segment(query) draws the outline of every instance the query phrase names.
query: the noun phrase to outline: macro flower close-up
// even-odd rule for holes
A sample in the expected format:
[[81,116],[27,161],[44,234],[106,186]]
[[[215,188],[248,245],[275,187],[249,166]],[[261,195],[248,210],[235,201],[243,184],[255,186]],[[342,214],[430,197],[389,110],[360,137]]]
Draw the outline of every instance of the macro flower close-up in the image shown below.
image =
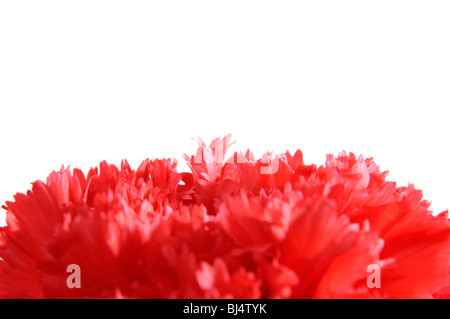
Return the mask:
[[429,210],[430,203],[422,198],[422,193],[411,184],[401,187],[386,178],[387,172],[380,169],[373,159],[345,152],[327,156],[323,164],[305,164],[301,150],[275,155],[268,153],[256,160],[251,152],[226,154],[231,144],[229,135],[207,144],[198,138],[197,154],[183,156],[191,172],[178,172],[176,159],[146,159],[134,170],[124,159],[119,167],[105,161],[87,172],[63,167],[49,174],[45,182],[37,180],[26,194],[18,193],[4,205],[7,225],[0,229],[0,298],[266,298],[450,298],[450,226],[447,211],[436,214]]

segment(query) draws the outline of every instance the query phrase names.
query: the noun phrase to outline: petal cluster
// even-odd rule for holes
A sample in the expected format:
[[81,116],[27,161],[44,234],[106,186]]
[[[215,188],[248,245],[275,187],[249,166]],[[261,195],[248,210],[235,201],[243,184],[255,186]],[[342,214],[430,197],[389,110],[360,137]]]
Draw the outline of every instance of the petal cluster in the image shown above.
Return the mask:
[[[436,216],[429,210],[429,202],[422,200],[422,193],[411,185],[400,187],[386,179],[387,172],[381,172],[373,160],[342,152],[338,156],[328,155],[323,166],[305,165],[301,151],[273,156],[268,153],[256,161],[251,152],[233,154],[224,161],[231,140],[229,134],[206,145],[201,139],[195,156],[184,156],[192,172],[178,173],[177,162],[169,159],[146,160],[134,171],[124,159],[119,167],[105,162],[85,173],[78,169],[63,168],[50,174],[45,182],[35,181],[28,193],[15,195],[15,200],[3,206],[7,211],[7,226],[0,228],[0,298],[448,298],[450,294],[449,282],[450,258],[450,226],[446,211]],[[79,265],[81,288],[70,288],[67,284],[67,265]],[[368,286],[368,265],[379,265],[381,282],[378,287]]]

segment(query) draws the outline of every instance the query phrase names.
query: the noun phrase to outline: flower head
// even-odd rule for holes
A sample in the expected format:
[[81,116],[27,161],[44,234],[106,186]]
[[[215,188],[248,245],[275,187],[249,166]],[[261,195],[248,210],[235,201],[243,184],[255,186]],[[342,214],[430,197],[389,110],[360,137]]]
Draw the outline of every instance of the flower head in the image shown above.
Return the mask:
[[[436,217],[428,210],[429,202],[422,200],[422,193],[411,185],[400,187],[385,179],[388,172],[381,172],[371,157],[367,159],[343,152],[336,156],[328,155],[324,166],[305,165],[301,151],[273,156],[269,153],[256,161],[251,152],[235,153],[225,161],[226,152],[231,144],[228,136],[213,141],[208,147],[201,139],[195,156],[184,156],[192,172],[178,173],[176,161],[168,159],[146,160],[134,171],[124,159],[119,167],[103,162],[85,174],[79,169],[62,168],[49,174],[46,182],[36,181],[26,194],[16,194],[13,201],[2,207],[7,210],[7,226],[0,228],[0,297],[5,298],[416,298],[449,297],[450,227],[446,211]],[[77,264],[80,270],[80,289],[67,286],[67,266]],[[379,266],[381,283],[376,289],[367,284],[370,264]]]

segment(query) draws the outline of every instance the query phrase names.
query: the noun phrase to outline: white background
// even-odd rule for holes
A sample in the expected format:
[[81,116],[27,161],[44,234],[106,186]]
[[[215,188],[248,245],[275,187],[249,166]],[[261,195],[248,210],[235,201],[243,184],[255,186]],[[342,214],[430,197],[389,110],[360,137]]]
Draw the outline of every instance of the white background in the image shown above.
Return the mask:
[[236,142],[233,150],[252,149],[257,157],[266,151],[282,152],[302,149],[306,163],[324,164],[326,154],[344,150],[371,157],[401,186],[413,182],[432,203],[431,209],[437,213],[449,207],[450,189],[448,109],[450,105],[450,2],[446,1],[195,1],[0,1],[0,203],[11,200],[16,192],[25,192],[35,179],[44,179],[53,170],[58,170],[62,164],[87,170],[104,159],[117,165],[125,157],[135,169],[144,158],[169,157],[180,159],[180,170],[188,170],[181,157],[184,152],[193,153],[197,146],[191,138],[199,136],[207,141],[231,132]]

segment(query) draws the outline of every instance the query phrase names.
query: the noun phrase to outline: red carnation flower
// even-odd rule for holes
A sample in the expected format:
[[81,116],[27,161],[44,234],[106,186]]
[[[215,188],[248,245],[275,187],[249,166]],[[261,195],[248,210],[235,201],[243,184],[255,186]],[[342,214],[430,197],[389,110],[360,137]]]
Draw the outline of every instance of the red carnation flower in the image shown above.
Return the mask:
[[49,175],[46,182],[36,181],[28,193],[15,195],[15,202],[6,202],[7,226],[0,228],[0,297],[7,298],[444,298],[449,297],[450,231],[447,211],[435,216],[428,210],[429,202],[422,200],[422,193],[411,185],[404,188],[385,180],[387,172],[381,172],[373,160],[342,153],[336,157],[328,155],[324,166],[305,165],[301,151],[274,156],[267,154],[257,161],[249,150],[244,154],[235,153],[225,162],[224,157],[230,144],[230,135],[215,140],[208,146],[200,140],[196,156],[185,156],[192,173],[178,173],[175,162],[168,159],[146,160],[134,171],[124,159],[120,168],[105,162],[85,175],[81,170],[64,168]]

